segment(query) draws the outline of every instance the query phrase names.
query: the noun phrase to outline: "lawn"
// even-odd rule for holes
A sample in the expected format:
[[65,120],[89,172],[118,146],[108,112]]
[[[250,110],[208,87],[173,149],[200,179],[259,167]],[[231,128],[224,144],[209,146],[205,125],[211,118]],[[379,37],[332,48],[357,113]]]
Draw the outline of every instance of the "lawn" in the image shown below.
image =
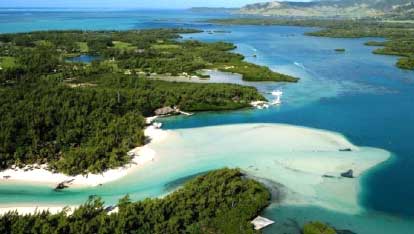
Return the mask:
[[156,44],[151,47],[158,50],[176,49],[178,49],[182,47],[180,45],[172,44]]
[[120,41],[113,41],[114,47],[121,50],[132,50],[137,49],[137,47],[132,45],[132,44]]
[[78,45],[81,53],[87,53],[89,52],[89,48],[87,43],[85,42],[77,42]]
[[0,67],[4,69],[11,68],[15,66],[16,66],[16,59],[13,57],[0,57]]

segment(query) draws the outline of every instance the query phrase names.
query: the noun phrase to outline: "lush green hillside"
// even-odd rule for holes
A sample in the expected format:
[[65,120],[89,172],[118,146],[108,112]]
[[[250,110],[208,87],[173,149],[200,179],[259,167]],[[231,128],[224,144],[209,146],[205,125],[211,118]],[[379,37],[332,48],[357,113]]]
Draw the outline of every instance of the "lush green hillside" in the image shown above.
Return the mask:
[[158,234],[204,233],[241,234],[249,234],[260,233],[253,230],[253,226],[250,222],[259,212],[267,206],[271,196],[264,186],[252,180],[244,178],[238,170],[224,169],[211,172],[204,176],[200,176],[186,183],[184,187],[173,193],[161,199],[149,199],[138,202],[131,202],[127,197],[120,200],[119,205],[119,212],[108,215],[101,200],[97,198],[92,198],[72,214],[68,215],[64,212],[54,215],[45,212],[32,215],[19,216],[12,212],[0,218],[0,234],[18,234],[22,233],[29,234],[76,234],[80,233],[89,234],[107,234],[126,233],[145,234],[149,233]]
[[255,14],[279,16],[300,17],[339,17],[354,18],[377,17],[402,17],[412,14],[414,3],[410,0],[319,0],[321,1],[303,2],[276,1],[264,3],[251,4],[244,7],[240,10],[241,13],[248,14]]

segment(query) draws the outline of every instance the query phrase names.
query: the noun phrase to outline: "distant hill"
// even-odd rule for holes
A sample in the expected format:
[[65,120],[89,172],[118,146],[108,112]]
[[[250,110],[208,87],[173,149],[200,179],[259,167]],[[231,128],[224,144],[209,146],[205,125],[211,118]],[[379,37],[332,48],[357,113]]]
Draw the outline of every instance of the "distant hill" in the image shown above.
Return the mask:
[[308,17],[335,17],[354,18],[377,17],[382,17],[386,16],[395,17],[408,17],[414,14],[414,0],[318,0],[320,1],[306,2],[288,2],[276,1],[264,3],[250,4],[240,9],[240,13],[245,14],[254,14],[274,16],[285,16]]

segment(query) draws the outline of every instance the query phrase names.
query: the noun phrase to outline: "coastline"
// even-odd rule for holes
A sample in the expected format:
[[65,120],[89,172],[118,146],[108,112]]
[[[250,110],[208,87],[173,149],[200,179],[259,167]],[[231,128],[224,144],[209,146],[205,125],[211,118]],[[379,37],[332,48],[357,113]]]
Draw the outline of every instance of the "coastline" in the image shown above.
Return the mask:
[[[60,173],[54,173],[48,170],[47,169],[47,165],[29,165],[21,169],[8,169],[0,172],[0,184],[32,183],[33,184],[55,187],[60,183],[64,183],[69,186],[77,188],[88,187],[93,187],[97,186],[118,180],[126,176],[131,172],[142,166],[155,160],[156,152],[145,144],[145,145],[135,148],[127,153],[133,157],[130,163],[122,167],[108,170],[100,174],[93,174],[70,176]],[[166,131],[159,129],[152,125],[149,125],[144,131],[145,136],[149,139],[149,142],[154,142],[161,141],[167,137],[168,133]],[[150,117],[146,119],[147,124],[151,124],[155,120],[156,116],[154,117]]]
[[65,206],[67,207],[59,206],[46,206],[48,205],[40,206],[30,206],[30,204],[26,205],[28,206],[17,206],[9,205],[11,206],[0,207],[0,216],[6,214],[10,212],[17,212],[21,215],[27,215],[48,211],[52,214],[56,214],[66,209],[67,213],[67,214],[71,214],[77,207],[78,206]]
[[[121,182],[133,187],[143,183],[145,187],[154,179],[163,184],[174,178],[167,175],[181,171],[184,175],[221,167],[238,167],[245,171],[252,176],[265,179],[281,185],[285,191],[277,203],[288,205],[303,205],[312,204],[332,210],[348,213],[358,213],[364,210],[358,202],[361,176],[372,168],[385,161],[391,156],[389,152],[379,149],[355,146],[342,135],[338,133],[317,129],[281,124],[238,124],[232,125],[216,126],[166,131],[151,127],[146,131],[157,131],[149,146],[144,146],[136,150],[143,150],[148,156],[143,162],[151,161],[157,151],[157,160],[153,161],[149,167],[143,167],[139,170],[134,170],[138,165],[123,170],[124,175],[129,175]],[[8,203],[0,205],[0,215],[13,210],[29,213],[46,210],[57,212],[63,209],[65,202],[60,208],[58,204],[24,204]],[[354,170],[354,178],[345,178],[340,174],[350,169]],[[211,161],[215,166],[206,168],[199,164],[203,161]],[[230,145],[234,145],[238,142],[248,142],[237,147],[225,147]],[[341,151],[341,149],[350,149],[350,151]]]
[[[192,174],[208,169],[200,163],[214,166],[207,168],[212,169],[223,167],[238,167],[253,177],[262,178],[283,185],[286,190],[286,196],[279,200],[282,204],[299,205],[313,204],[327,209],[356,214],[364,210],[359,201],[359,194],[361,190],[361,181],[364,174],[391,157],[391,153],[381,149],[354,145],[342,134],[330,131],[305,127],[282,124],[237,124],[173,130],[174,135],[161,145],[156,144],[152,145],[159,155],[159,160],[153,165],[160,170],[154,175],[146,175],[145,170],[136,172],[135,177],[145,181],[152,180],[153,176],[168,175],[180,170],[184,174]],[[341,175],[352,169],[353,171],[352,179]]]

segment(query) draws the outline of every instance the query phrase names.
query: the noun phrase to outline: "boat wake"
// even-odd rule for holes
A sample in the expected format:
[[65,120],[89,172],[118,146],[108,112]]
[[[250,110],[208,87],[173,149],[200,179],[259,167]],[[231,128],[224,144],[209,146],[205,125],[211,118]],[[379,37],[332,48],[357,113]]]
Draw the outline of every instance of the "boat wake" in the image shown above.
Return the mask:
[[255,101],[250,103],[251,105],[252,106],[258,109],[268,109],[271,105],[273,106],[277,106],[281,104],[282,104],[281,98],[283,94],[284,93],[280,90],[274,90],[276,91],[272,91],[270,94],[276,98],[274,100],[270,102],[262,101]]
[[277,91],[273,91],[272,94],[271,92],[272,96],[275,96],[275,100],[271,103],[274,105],[280,105],[281,103],[281,97],[283,94],[284,93],[280,90],[275,90]]

